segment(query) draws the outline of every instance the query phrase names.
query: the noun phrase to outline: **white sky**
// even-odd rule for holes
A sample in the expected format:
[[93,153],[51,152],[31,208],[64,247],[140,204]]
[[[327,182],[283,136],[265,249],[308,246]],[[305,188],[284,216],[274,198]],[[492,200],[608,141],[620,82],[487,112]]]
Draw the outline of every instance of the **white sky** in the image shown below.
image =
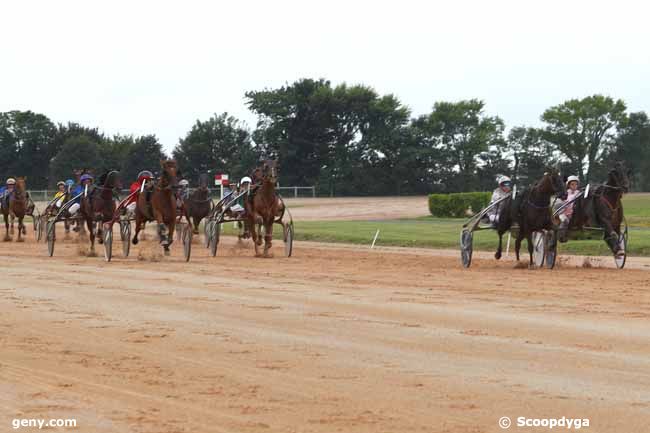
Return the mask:
[[630,111],[650,110],[650,6],[641,1],[418,1],[291,1],[287,0],[245,1],[48,1],[0,0],[0,111],[28,109],[46,114],[55,122],[77,121],[87,126],[97,126],[106,133],[156,134],[169,151],[198,119],[206,119],[225,110],[255,127],[255,118],[244,105],[244,91],[275,87],[305,77],[373,86],[379,93],[394,93],[417,115],[430,111],[435,100],[485,99],[488,114],[501,116],[509,127],[522,124],[537,125],[544,109],[567,99],[601,93],[625,100]]

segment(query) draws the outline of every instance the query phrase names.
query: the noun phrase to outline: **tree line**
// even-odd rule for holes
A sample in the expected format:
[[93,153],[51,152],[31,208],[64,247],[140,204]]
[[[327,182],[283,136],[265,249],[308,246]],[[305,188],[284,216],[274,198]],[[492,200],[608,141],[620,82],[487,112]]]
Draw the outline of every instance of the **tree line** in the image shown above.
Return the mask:
[[[628,112],[624,101],[601,95],[569,100],[546,109],[541,115],[542,127],[514,126],[507,131],[503,119],[486,113],[484,102],[476,99],[453,102],[435,102],[430,113],[416,117],[395,95],[380,95],[373,88],[363,85],[333,85],[327,80],[302,79],[278,88],[250,91],[245,94],[246,105],[258,118],[253,130],[228,113],[216,114],[206,120],[197,120],[169,155],[177,160],[184,176],[194,183],[201,172],[228,173],[235,179],[250,172],[260,158],[277,158],[280,162],[280,180],[283,185],[316,186],[319,195],[383,195],[492,190],[497,174],[508,174],[521,186],[541,176],[548,166],[556,165],[566,174],[577,174],[584,182],[604,180],[609,163],[622,158],[632,170],[633,190],[650,191],[650,120],[645,112]],[[0,114],[0,175],[27,175],[30,188],[44,188],[71,177],[73,168],[94,168],[96,172],[118,168],[126,181],[133,180],[141,169],[157,170],[160,159],[166,157],[162,145],[154,134],[141,136],[125,135],[107,136],[95,128],[72,123],[54,124],[45,115],[31,112],[11,111]]]

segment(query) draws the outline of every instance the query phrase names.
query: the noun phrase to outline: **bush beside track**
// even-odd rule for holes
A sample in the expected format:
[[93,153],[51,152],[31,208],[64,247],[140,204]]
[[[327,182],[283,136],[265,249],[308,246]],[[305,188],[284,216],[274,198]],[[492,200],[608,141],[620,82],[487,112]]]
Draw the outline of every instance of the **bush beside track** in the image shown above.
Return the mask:
[[487,192],[469,192],[465,193],[433,194],[428,195],[428,204],[430,213],[435,217],[449,217],[456,218],[463,217],[469,214],[475,213],[484,208],[489,204],[491,197],[491,193]]

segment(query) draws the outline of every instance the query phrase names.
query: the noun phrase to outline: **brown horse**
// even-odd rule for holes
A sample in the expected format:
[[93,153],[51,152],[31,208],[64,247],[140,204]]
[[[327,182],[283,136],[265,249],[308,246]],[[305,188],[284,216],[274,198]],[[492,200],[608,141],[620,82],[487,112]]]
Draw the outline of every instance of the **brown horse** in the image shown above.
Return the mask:
[[276,193],[277,173],[277,160],[266,160],[261,167],[257,168],[253,174],[253,180],[256,185],[250,198],[245,201],[247,225],[251,228],[251,232],[255,248],[256,256],[260,257],[259,247],[262,243],[262,237],[261,230],[263,225],[264,229],[264,257],[272,257],[269,251],[272,246],[273,228],[274,223],[277,217],[283,213],[283,207]]
[[135,233],[132,241],[135,246],[139,243],[138,235],[147,221],[156,221],[158,224],[158,232],[161,245],[163,246],[165,255],[171,254],[169,248],[173,241],[176,219],[176,196],[174,191],[178,186],[178,172],[177,165],[175,160],[161,160],[162,173],[159,179],[143,193],[138,194],[136,209],[136,216]]
[[551,230],[553,227],[550,208],[550,199],[554,194],[560,198],[566,199],[566,189],[562,178],[556,169],[549,169],[540,180],[525,190],[514,200],[511,211],[512,213],[512,218],[511,222],[518,222],[519,229],[515,244],[516,260],[520,259],[520,251],[522,239],[526,238],[530,259],[529,267],[534,268],[533,257],[533,251],[534,247],[532,237],[533,232],[544,230]]
[[583,196],[576,200],[574,214],[570,223],[570,228],[579,230],[586,226],[591,227],[601,227],[604,232],[604,240],[615,255],[623,255],[624,251],[619,241],[621,233],[620,229],[623,218],[622,196],[629,191],[630,184],[629,179],[629,172],[623,162],[617,162],[609,172],[607,182],[594,188],[587,198]]
[[10,194],[8,198],[8,206],[2,206],[2,211],[4,218],[6,230],[4,241],[8,241],[12,240],[10,233],[10,223],[9,219],[11,218],[11,234],[15,233],[13,225],[14,218],[18,218],[18,235],[17,242],[24,242],[22,235],[26,235],[26,231],[23,220],[28,210],[28,206],[30,201],[26,188],[26,179],[22,177],[17,177],[14,189]]
[[115,197],[116,190],[120,188],[119,174],[116,170],[111,170],[102,175],[98,180],[98,186],[92,187],[89,192],[81,197],[80,206],[80,213],[85,221],[90,234],[91,252],[94,253],[95,237],[97,237],[100,244],[103,244],[104,224],[112,220],[116,208]]
[[188,216],[192,218],[194,234],[198,234],[200,222],[209,215],[212,208],[212,201],[208,187],[209,179],[208,174],[204,173],[199,176],[199,185],[197,189],[191,193],[189,197],[184,201]]

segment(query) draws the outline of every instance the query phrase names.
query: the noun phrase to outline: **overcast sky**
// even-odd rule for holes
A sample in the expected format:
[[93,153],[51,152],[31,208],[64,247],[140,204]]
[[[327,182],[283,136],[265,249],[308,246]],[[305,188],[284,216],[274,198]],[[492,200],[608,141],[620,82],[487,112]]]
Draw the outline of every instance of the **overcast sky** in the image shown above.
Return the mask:
[[631,111],[650,110],[650,7],[643,1],[409,1],[294,1],[282,0],[217,2],[213,1],[0,1],[0,111],[31,110],[45,114],[56,122],[74,121],[99,128],[108,134],[156,134],[169,151],[196,121],[226,110],[254,127],[256,119],[244,105],[244,91],[276,87],[300,78],[326,78],[335,83],[368,84],[382,94],[393,93],[417,115],[430,111],[435,100],[485,99],[488,114],[501,116],[509,127],[522,124],[538,125],[541,111],[566,99],[600,93],[623,99]]

